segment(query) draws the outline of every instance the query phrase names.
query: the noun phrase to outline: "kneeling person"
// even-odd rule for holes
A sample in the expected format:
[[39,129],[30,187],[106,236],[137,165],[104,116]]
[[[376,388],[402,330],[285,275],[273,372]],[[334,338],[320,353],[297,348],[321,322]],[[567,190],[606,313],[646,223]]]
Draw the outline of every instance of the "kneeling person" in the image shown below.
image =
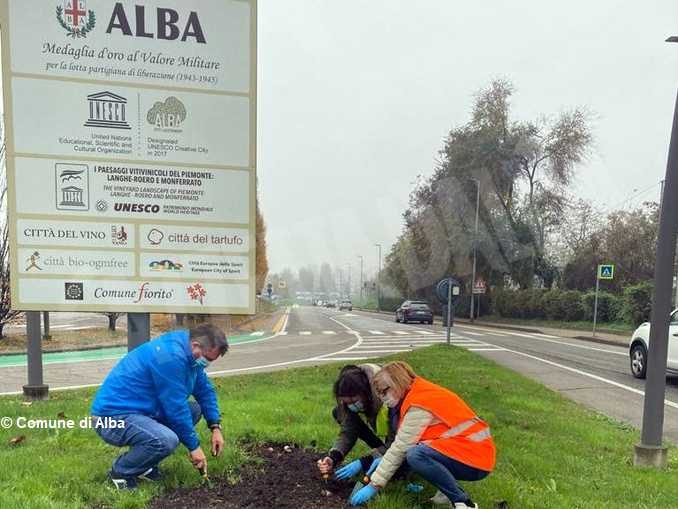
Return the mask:
[[358,505],[368,500],[384,487],[405,459],[410,470],[420,475],[440,490],[431,501],[452,506],[456,509],[479,509],[459,485],[458,481],[478,481],[488,476],[495,466],[496,450],[489,428],[461,398],[451,391],[416,375],[407,363],[397,361],[385,365],[374,377],[372,381],[375,391],[389,408],[399,408],[399,424],[396,437],[371,476],[370,483],[351,497],[351,505]]
[[[94,424],[101,417],[109,417],[125,424],[119,428],[94,428],[98,435],[107,443],[119,447],[130,446],[129,450],[115,459],[109,477],[118,489],[134,489],[137,485],[137,479],[158,480],[160,476],[158,465],[162,460],[171,455],[181,442],[188,450],[190,460],[196,469],[203,471],[207,469],[207,460],[194,427],[203,415],[212,433],[211,444],[212,454],[217,457],[223,449],[224,442],[220,425],[220,413],[215,391],[204,370],[211,362],[224,355],[228,349],[228,343],[223,331],[210,324],[203,324],[189,330],[180,330],[169,332],[129,352],[111,371],[98,391],[91,408]],[[189,401],[191,394],[196,400]]]

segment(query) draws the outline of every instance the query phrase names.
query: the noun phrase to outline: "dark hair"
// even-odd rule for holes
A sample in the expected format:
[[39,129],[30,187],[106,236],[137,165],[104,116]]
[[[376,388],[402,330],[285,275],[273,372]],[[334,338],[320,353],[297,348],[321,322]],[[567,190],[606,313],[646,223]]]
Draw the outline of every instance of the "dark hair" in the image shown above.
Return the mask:
[[337,379],[334,383],[333,388],[333,393],[339,408],[345,411],[345,405],[338,399],[342,397],[360,397],[364,405],[364,411],[368,417],[374,417],[374,403],[371,385],[368,376],[362,369],[355,365],[347,365],[342,368]]
[[203,323],[189,329],[189,340],[199,342],[203,347],[211,349],[212,348],[219,347],[219,355],[222,356],[227,352],[229,347],[227,339],[223,331],[215,325],[207,323]]

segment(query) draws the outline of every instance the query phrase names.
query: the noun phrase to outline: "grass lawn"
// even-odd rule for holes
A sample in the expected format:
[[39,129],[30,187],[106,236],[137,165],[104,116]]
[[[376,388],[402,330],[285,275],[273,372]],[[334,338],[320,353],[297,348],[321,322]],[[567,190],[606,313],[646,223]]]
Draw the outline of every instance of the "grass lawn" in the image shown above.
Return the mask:
[[[491,425],[498,449],[498,464],[494,473],[479,483],[464,483],[467,490],[482,509],[492,509],[497,501],[506,500],[512,509],[612,509],[630,507],[637,509],[678,508],[678,456],[673,448],[670,453],[670,468],[665,472],[636,469],[631,465],[632,447],[639,437],[636,431],[587,410],[532,381],[459,348],[438,346],[392,357],[408,360],[421,375],[457,391]],[[196,485],[201,481],[188,462],[183,446],[162,465],[168,477],[162,486],[145,486],[136,493],[117,493],[104,482],[106,473],[118,450],[103,443],[91,430],[32,431],[34,430],[0,430],[0,509],[87,508],[143,508],[156,493],[182,485]],[[317,445],[323,450],[330,446],[337,429],[330,416],[332,407],[331,386],[340,364],[271,373],[215,379],[224,418],[224,433],[228,443],[225,456],[210,463],[211,475],[236,479],[245,455],[235,442],[243,439]],[[19,398],[0,398],[0,417],[56,418],[61,411],[72,420],[87,416],[94,390],[53,393],[51,401],[24,406]],[[434,492],[430,486],[421,496],[404,493],[402,483],[393,482],[368,507],[382,509],[430,508],[427,499]],[[25,435],[24,442],[12,447],[8,442],[17,435]],[[202,424],[198,426],[207,444],[207,432]]]

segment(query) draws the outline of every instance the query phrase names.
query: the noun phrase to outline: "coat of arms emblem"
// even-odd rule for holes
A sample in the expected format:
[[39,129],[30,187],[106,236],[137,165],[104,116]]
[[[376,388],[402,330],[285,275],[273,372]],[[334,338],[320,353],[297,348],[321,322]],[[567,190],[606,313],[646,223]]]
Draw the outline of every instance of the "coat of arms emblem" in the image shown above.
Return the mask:
[[86,10],[86,0],[64,0],[63,4],[56,6],[56,16],[59,23],[67,32],[68,36],[75,38],[79,38],[86,37],[89,32],[96,26],[96,18],[93,10]]

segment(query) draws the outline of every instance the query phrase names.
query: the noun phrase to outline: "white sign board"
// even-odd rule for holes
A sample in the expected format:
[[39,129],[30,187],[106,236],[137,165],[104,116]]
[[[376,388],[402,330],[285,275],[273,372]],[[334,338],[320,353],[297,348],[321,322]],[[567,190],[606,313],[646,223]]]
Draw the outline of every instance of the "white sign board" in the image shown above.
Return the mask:
[[21,310],[213,313],[254,313],[255,297],[256,52],[256,0],[143,0],[0,0],[4,104],[6,132],[11,261],[12,307]]

